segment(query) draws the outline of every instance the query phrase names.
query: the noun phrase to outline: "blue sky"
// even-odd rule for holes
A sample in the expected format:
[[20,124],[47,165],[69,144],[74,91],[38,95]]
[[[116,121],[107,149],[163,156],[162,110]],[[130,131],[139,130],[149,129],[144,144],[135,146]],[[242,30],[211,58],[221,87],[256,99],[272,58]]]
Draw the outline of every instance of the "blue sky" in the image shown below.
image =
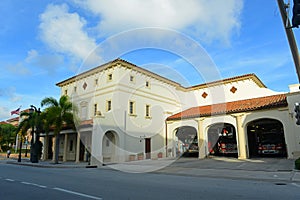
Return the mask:
[[[67,1],[53,0],[45,0],[41,1],[31,0],[22,1],[16,0],[2,0],[0,8],[1,17],[0,24],[0,65],[1,69],[0,78],[0,120],[5,120],[11,117],[9,112],[21,106],[24,110],[32,104],[38,107],[42,99],[49,96],[59,98],[60,90],[55,84],[88,69],[119,57],[179,82],[185,86],[198,84],[208,81],[251,73],[255,73],[271,90],[288,92],[288,85],[298,83],[295,69],[280,15],[276,0],[215,0],[211,1],[203,0],[150,0],[146,1],[140,0],[109,1],[101,0],[71,0]],[[300,38],[299,29],[293,29],[296,39]]]

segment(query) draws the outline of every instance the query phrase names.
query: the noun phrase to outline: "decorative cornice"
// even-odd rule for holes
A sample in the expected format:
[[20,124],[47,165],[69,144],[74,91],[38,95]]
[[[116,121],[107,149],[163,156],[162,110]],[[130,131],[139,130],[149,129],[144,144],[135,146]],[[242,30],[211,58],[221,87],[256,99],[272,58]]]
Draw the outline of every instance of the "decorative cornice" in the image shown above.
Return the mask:
[[253,80],[260,88],[266,88],[266,87],[262,81],[254,74],[246,74],[244,75],[238,76],[224,79],[210,82],[197,85],[185,88],[188,90],[188,91],[202,89],[210,87],[212,87],[227,84],[235,82],[242,81],[249,79]]
[[110,68],[119,67],[124,67],[135,71],[143,74],[147,76],[163,82],[175,87],[177,89],[184,91],[189,91],[201,89],[216,86],[222,85],[235,82],[242,81],[249,79],[253,80],[258,86],[262,88],[266,88],[266,87],[258,77],[254,74],[249,74],[233,77],[215,81],[210,82],[197,85],[189,87],[185,87],[178,83],[162,76],[145,69],[138,66],[125,60],[119,58],[114,60],[94,68],[82,73],[67,79],[56,84],[57,86],[62,87],[66,85],[70,84],[78,80],[80,80],[86,78],[95,74],[106,70]]

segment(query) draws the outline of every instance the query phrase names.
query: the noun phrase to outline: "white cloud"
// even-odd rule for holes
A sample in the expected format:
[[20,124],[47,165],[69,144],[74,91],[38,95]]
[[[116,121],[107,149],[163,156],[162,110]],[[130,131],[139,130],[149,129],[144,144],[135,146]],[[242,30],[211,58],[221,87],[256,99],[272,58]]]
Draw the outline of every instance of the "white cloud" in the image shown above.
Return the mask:
[[124,1],[114,0],[107,1],[89,0],[84,1],[73,0],[77,3],[101,18],[98,25],[100,36],[108,36],[115,33],[133,28],[152,27],[168,28],[177,30],[178,31],[183,31],[194,36],[203,41],[210,42],[214,40],[218,40],[228,44],[233,31],[238,31],[240,27],[240,14],[243,7],[243,0],[216,0],[212,1],[202,0],[191,0],[187,1],[179,0],[128,0]]
[[25,62],[31,65],[36,66],[47,71],[50,75],[51,74],[55,73],[56,68],[57,69],[63,64],[64,60],[63,56],[55,54],[50,54],[52,55],[47,54],[41,55],[36,50],[32,49],[33,50],[28,51],[27,59],[26,57]]
[[[76,13],[70,13],[67,4],[57,5],[49,4],[45,11],[45,12],[40,15],[41,22],[39,27],[41,32],[41,37],[44,42],[57,52],[69,55],[75,59],[84,60],[96,46],[95,40],[89,37],[84,28],[87,22]],[[33,56],[34,56],[35,52],[31,52]],[[96,56],[96,60],[101,58]]]
[[3,89],[4,88],[0,88],[0,97],[3,98],[8,98],[10,102],[17,102],[22,100],[22,97],[16,93],[16,88],[14,87],[10,87]]
[[25,60],[26,62],[30,62],[35,59],[38,55],[38,52],[35,50],[33,49],[27,52],[27,58]]
[[9,113],[9,109],[5,107],[0,106],[0,121],[4,121],[8,119],[10,117]]
[[6,69],[14,75],[26,76],[32,73],[31,72],[26,66],[23,66],[25,65],[21,62],[19,62],[15,64],[8,64],[6,67]]

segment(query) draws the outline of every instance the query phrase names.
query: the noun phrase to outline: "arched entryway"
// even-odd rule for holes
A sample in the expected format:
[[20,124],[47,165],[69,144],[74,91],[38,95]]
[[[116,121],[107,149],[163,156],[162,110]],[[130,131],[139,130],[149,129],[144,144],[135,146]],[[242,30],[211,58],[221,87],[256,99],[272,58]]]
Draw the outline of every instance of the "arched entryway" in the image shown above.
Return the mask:
[[102,149],[103,163],[113,162],[117,161],[117,148],[118,138],[117,134],[113,131],[110,131],[106,132],[103,138],[102,145]]
[[280,121],[273,119],[266,118],[260,119],[248,123],[247,128],[248,145],[249,157],[264,157],[262,156],[269,157],[286,157],[287,153],[285,139],[284,134],[283,125]]
[[208,138],[208,147],[209,153],[210,155],[221,156],[230,156],[237,157],[238,155],[237,145],[236,132],[235,128],[232,124],[224,123],[216,123],[218,124],[211,125],[208,129],[208,134],[207,132]]
[[176,154],[178,156],[189,156],[198,157],[199,151],[198,146],[198,142],[197,131],[194,127],[190,126],[183,126],[178,128],[175,130]]

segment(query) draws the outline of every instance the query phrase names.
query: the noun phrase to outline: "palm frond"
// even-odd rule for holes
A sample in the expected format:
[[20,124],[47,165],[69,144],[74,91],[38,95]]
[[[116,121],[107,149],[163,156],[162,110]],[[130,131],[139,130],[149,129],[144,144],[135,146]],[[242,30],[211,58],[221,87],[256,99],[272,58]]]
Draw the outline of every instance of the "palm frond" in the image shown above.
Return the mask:
[[73,105],[68,96],[61,96],[59,100],[60,101],[55,100],[54,98],[50,97],[45,98],[41,103],[42,106],[47,106],[44,110],[46,117],[47,118],[43,120],[47,120],[48,126],[53,126],[54,128],[54,134],[58,134],[65,125],[74,125],[75,118],[74,117],[77,113],[77,108]]
[[18,128],[17,126],[16,132],[17,134],[20,133],[23,135],[25,135],[30,128],[32,127],[31,124],[30,118],[27,118],[25,119],[19,123]]
[[42,107],[45,106],[58,106],[59,104],[55,98],[51,97],[47,97],[45,98],[41,101],[41,105]]

